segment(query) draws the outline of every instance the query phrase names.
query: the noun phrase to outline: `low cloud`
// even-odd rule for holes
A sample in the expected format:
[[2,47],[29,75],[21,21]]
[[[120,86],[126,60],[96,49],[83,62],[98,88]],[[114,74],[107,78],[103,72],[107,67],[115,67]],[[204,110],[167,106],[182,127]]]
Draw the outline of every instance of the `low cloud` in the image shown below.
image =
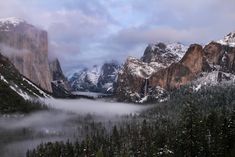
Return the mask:
[[24,54],[30,53],[30,50],[26,49],[17,49],[7,46],[6,44],[0,43],[0,53],[1,53],[6,56],[8,57],[15,56],[20,56]]

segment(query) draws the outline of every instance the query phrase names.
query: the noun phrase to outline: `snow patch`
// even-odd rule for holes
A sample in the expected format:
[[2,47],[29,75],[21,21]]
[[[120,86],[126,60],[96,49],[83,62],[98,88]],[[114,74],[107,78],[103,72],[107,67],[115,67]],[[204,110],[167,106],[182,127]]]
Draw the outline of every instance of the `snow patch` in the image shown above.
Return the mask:
[[10,88],[23,98],[26,100],[31,100],[31,98],[27,93],[22,91],[17,85],[10,85]]
[[161,65],[156,63],[157,62],[153,63],[153,62],[149,64],[141,61],[139,59],[132,57],[128,57],[127,61],[128,65],[128,71],[133,75],[135,75],[142,78],[147,79],[155,72],[164,66]]
[[[220,84],[234,84],[235,82],[235,75],[230,73],[227,73],[219,71],[213,71],[208,73],[206,72],[202,73],[202,76],[198,77],[195,81],[192,82],[193,86],[193,90],[196,91],[200,90],[202,86],[212,86]],[[219,73],[221,73],[220,75],[221,78],[219,78]],[[220,81],[218,80],[220,79]]]
[[[33,87],[38,90],[38,92],[46,98],[51,98],[51,96],[46,93],[39,88],[30,81],[27,79],[23,77],[23,81],[25,81]],[[34,94],[36,95],[35,92]]]
[[0,75],[0,80],[1,80],[8,84],[8,81],[3,77],[5,76]]

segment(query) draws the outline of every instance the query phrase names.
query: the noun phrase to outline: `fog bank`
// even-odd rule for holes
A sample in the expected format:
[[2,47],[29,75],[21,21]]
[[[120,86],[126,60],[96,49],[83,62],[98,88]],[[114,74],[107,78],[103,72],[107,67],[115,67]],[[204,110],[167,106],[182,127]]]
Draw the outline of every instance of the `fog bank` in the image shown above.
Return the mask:
[[91,114],[107,116],[123,115],[128,114],[134,114],[139,112],[152,106],[148,105],[140,105],[125,103],[117,102],[105,101],[105,99],[92,100],[84,99],[45,99],[45,103],[50,105],[53,108],[68,111],[79,114]]

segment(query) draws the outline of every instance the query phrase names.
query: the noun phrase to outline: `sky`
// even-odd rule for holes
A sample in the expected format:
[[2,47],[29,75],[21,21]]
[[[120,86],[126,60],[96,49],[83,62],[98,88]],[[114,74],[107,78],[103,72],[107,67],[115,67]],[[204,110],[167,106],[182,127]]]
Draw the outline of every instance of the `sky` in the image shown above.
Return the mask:
[[194,43],[205,44],[213,40],[218,40],[230,32],[235,30],[235,0],[1,0],[0,5],[0,18],[11,17],[18,17],[24,19],[28,22],[44,30],[48,31],[49,41],[49,57],[53,58],[57,57],[60,61],[64,72],[68,75],[81,68],[90,66],[112,60],[116,60],[122,63],[128,56],[141,57],[148,43],[165,42],[180,42],[187,45]]

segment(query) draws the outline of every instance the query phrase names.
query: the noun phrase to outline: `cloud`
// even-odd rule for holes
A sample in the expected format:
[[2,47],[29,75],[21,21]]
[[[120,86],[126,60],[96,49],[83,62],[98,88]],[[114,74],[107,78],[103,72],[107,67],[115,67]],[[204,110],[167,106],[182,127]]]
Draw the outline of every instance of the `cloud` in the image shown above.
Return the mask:
[[157,41],[178,41],[186,44],[195,43],[206,43],[212,40],[216,40],[222,37],[231,31],[235,30],[235,0],[194,0],[190,1],[186,0],[179,0],[175,1],[169,0],[147,1],[143,0],[91,0],[87,1],[79,0],[26,0],[23,2],[19,0],[9,0],[1,2],[0,11],[0,17],[18,16],[25,19],[29,22],[39,27],[48,31],[50,43],[49,47],[50,53],[50,58],[57,57],[60,59],[63,69],[68,73],[78,68],[95,64],[99,64],[106,60],[116,59],[121,62],[129,55],[133,55],[138,57],[142,55],[145,48],[148,43],[153,43]]

